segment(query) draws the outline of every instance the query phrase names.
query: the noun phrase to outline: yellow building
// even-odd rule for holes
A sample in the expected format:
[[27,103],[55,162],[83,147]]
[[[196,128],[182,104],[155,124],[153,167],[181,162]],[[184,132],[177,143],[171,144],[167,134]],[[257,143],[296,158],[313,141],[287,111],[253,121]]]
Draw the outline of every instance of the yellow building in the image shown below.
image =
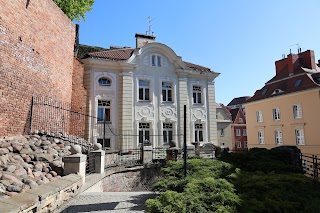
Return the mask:
[[262,89],[256,91],[254,95],[245,102],[247,125],[248,148],[258,147],[261,148],[272,148],[277,146],[286,145],[297,146],[303,154],[316,154],[320,155],[320,67],[320,59],[316,65],[313,50],[308,50],[304,52],[300,50],[298,54],[290,54],[285,58],[275,62],[276,68],[276,75],[270,80],[265,85]]

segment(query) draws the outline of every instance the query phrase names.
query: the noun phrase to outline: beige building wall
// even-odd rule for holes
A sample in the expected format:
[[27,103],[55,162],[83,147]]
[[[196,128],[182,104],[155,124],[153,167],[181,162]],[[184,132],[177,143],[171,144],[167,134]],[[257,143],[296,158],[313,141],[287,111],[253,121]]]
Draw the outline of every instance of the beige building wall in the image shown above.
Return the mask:
[[[220,146],[224,145],[224,146],[229,148],[231,151],[232,147],[232,138],[231,121],[227,116],[223,109],[221,108],[216,108],[217,127],[217,138],[218,144],[216,145]],[[223,129],[223,134],[221,134],[221,130]]]
[[[277,146],[275,142],[275,135],[274,131],[278,129],[282,131],[282,135],[283,145],[288,145],[297,146],[303,154],[320,154],[320,127],[319,123],[320,119],[320,91],[318,88],[308,90],[270,98],[245,104],[246,109],[247,125],[248,148],[258,147],[261,148],[272,148]],[[304,129],[304,145],[296,145],[295,129]],[[301,105],[302,113],[302,118],[293,118],[293,105],[296,104]],[[280,108],[280,120],[273,120],[273,115],[272,108]],[[264,144],[258,144],[258,131],[264,131]],[[263,122],[257,122],[256,112],[261,110],[263,118]]]

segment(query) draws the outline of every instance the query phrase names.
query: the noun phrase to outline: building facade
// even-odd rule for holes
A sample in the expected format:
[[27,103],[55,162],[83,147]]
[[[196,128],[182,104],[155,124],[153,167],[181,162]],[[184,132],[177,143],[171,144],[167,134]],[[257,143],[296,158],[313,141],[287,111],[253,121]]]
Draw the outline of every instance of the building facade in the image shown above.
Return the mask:
[[233,145],[232,142],[232,129],[231,131],[232,118],[230,113],[226,107],[222,104],[216,104],[217,124],[217,130],[218,146],[222,147],[226,147],[230,149],[228,150],[232,150]]
[[311,49],[304,52],[299,51],[298,54],[290,54],[285,58],[275,62],[276,70],[276,74],[272,79],[268,81],[262,89],[256,91],[253,97],[245,102],[247,120],[248,142],[249,148],[255,147],[268,148],[284,145],[289,145],[296,146],[305,154],[320,154],[320,143],[319,139],[320,135],[319,126],[320,115],[319,111],[320,107],[320,73],[319,64],[316,64],[314,53]]
[[136,48],[118,48],[98,52],[88,53],[82,61],[85,66],[84,84],[88,90],[88,113],[92,116],[89,120],[89,140],[101,143],[108,149],[119,149],[126,150],[137,147],[145,141],[150,141],[154,148],[168,145],[169,141],[176,141],[178,146],[182,147],[183,141],[184,104],[186,105],[187,119],[187,145],[196,142],[209,142],[217,144],[217,129],[215,99],[215,89],[214,80],[219,74],[205,67],[185,62],[169,47],[155,41],[155,36],[136,34]]

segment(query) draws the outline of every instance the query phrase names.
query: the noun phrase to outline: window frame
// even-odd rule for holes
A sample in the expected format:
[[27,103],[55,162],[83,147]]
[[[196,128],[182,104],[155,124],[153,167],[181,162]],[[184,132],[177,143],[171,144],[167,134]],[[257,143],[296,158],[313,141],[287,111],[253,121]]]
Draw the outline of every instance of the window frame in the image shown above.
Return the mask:
[[243,118],[239,118],[239,123],[243,123]]
[[[293,112],[293,117],[294,119],[298,119],[302,118],[302,109],[301,104],[295,104],[292,106]],[[296,106],[296,110],[295,108]]]
[[[112,112],[111,114],[112,106],[112,101],[110,100],[99,99],[97,103],[98,107],[97,105],[97,123],[103,123],[107,114],[106,112],[108,111],[109,113],[109,115],[106,119],[106,123],[112,123]],[[99,102],[109,102],[108,106],[99,105]],[[100,109],[104,110],[102,112],[102,119],[98,119],[100,118],[99,114]],[[108,120],[107,118],[108,118],[110,119]]]
[[[302,128],[298,128],[300,129],[295,129],[295,133],[296,145],[301,146],[301,145],[305,145],[304,129]],[[299,144],[299,140],[303,141],[302,142],[302,143],[300,142]],[[299,134],[301,135],[298,135],[297,133],[300,132]],[[301,133],[303,134],[300,134]]]
[[[195,85],[197,84],[193,85],[192,86],[192,94],[193,104],[203,104],[204,100],[203,102],[203,86],[199,85]],[[199,90],[195,90],[195,86],[196,87],[200,88],[200,92]],[[199,99],[200,97],[200,101],[199,103]]]
[[[105,142],[104,140],[105,143],[103,143],[103,138],[97,138],[97,142],[96,140],[97,143],[101,144],[102,148],[102,149],[106,150],[110,150],[111,148],[111,138],[105,138]],[[104,145],[106,145],[106,144],[106,140],[110,141],[108,142],[107,143],[109,143],[110,146],[109,147]],[[99,142],[99,140],[102,140],[102,143]]]
[[[173,103],[174,101],[174,86],[173,82],[169,81],[161,81],[161,85],[162,97],[162,102],[165,103]],[[164,87],[163,83],[169,83],[171,84],[171,88]],[[169,91],[171,91],[171,100],[169,100]],[[165,96],[164,94],[165,92]]]
[[[138,79],[138,101],[141,102],[150,102],[152,101],[151,94],[152,94],[151,91],[151,80],[143,79]],[[143,82],[141,81],[146,82],[150,83],[149,84],[148,86],[144,85],[140,85],[140,81]],[[140,99],[140,88],[142,91],[142,99]],[[148,100],[146,95],[147,94],[146,90],[148,90]]]
[[[112,80],[110,78],[106,77],[100,77],[98,80],[98,82],[99,86],[106,87],[111,87],[112,85]],[[109,84],[104,84],[100,83],[100,80],[104,80],[109,81]]]
[[153,67],[162,67],[162,56],[158,54],[151,54],[150,62],[150,66]]
[[273,116],[273,120],[280,120],[280,110],[277,106],[277,108],[273,108],[272,111]]
[[[204,141],[204,137],[203,124],[195,123],[194,126],[194,136],[195,142],[202,142]],[[201,139],[202,136],[202,140],[199,139]],[[200,127],[197,127],[198,126]],[[200,136],[201,134],[201,137]]]
[[236,136],[241,136],[241,129],[236,129]]
[[223,128],[221,129],[220,130],[220,137],[224,137],[225,136],[224,133],[224,128]]
[[245,129],[243,129],[243,133],[242,134],[243,136],[247,136],[247,130]]
[[258,144],[261,144],[259,145],[265,144],[264,137],[264,131],[260,130],[258,132]]
[[259,123],[263,122],[263,117],[262,110],[258,110],[257,112],[256,110],[256,116],[258,124]]
[[282,130],[276,129],[275,131],[274,129],[275,143],[277,145],[283,145],[283,137]]
[[[163,130],[162,128],[163,132],[163,144],[169,144],[170,140],[171,142],[173,140],[174,128],[173,123],[169,123],[165,122],[162,124]],[[165,127],[165,125],[171,125],[171,128]],[[170,131],[171,133],[171,140],[170,139]]]
[[236,146],[237,150],[238,148],[242,148],[242,146],[241,141],[236,141]]
[[[150,138],[151,134],[150,135],[151,131],[151,123],[149,122],[139,122],[138,125],[138,144],[143,144],[145,140],[149,140],[147,141],[151,142],[151,136]],[[148,127],[146,128],[145,128],[142,126],[143,124],[146,125],[147,123]],[[147,132],[149,133],[146,133]],[[140,134],[141,133],[143,134]],[[143,140],[140,140],[141,139]]]
[[248,146],[247,141],[244,141],[244,148],[248,148]]

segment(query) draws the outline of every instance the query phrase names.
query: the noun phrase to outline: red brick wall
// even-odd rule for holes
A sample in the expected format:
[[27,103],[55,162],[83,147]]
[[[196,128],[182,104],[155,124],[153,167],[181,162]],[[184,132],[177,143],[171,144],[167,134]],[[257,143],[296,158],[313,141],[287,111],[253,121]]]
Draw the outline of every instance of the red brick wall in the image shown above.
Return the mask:
[[[87,93],[87,92],[83,85],[84,66],[82,62],[81,62],[76,58],[74,58],[74,69],[72,79],[72,98],[71,105],[72,111],[78,112],[84,114],[86,113]],[[77,116],[77,114],[71,113],[70,128],[70,134],[80,136],[84,138],[85,136],[85,132],[86,128],[85,127],[86,123],[85,120],[87,117],[83,115]]]
[[50,0],[7,0],[1,1],[0,8],[0,136],[22,134],[27,127],[31,98],[33,96],[42,96],[51,97],[57,100],[70,103],[72,90],[73,54],[75,31],[75,26],[69,18]]

